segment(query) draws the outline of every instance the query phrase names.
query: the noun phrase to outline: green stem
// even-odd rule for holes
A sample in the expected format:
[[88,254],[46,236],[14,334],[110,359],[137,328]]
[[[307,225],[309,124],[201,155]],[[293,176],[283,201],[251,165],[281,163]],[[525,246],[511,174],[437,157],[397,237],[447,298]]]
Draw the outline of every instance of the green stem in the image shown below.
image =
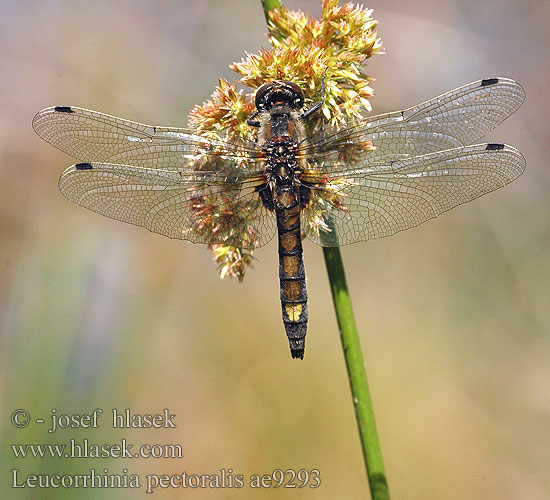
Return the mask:
[[269,21],[268,12],[272,10],[278,9],[282,6],[279,0],[261,0],[264,11],[264,14],[266,18],[266,21]]
[[371,494],[373,500],[389,500],[389,494],[379,441],[375,423],[374,414],[365,371],[365,366],[362,355],[350,297],[346,281],[344,269],[339,247],[324,247],[323,250],[343,349],[347,368],[356,417]]
[[269,11],[280,9],[281,5],[280,0],[261,0],[267,25],[271,36],[274,36],[270,29],[269,18],[269,14],[268,16]]

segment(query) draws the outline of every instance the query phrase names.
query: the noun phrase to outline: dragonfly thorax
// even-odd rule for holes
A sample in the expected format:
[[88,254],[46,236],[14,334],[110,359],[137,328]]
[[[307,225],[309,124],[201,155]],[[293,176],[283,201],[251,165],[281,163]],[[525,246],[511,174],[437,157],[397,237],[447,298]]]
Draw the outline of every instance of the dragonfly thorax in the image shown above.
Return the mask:
[[285,181],[294,179],[297,167],[296,156],[295,157],[296,143],[289,136],[281,140],[268,140],[264,146],[264,150],[266,154],[266,169],[269,176],[276,179]]

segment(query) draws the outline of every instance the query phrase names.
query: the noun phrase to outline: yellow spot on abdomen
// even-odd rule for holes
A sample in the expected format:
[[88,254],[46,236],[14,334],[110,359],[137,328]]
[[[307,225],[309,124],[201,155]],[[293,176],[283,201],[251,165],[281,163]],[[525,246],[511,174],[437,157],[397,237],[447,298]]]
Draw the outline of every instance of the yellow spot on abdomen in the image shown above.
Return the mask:
[[299,304],[286,304],[285,306],[285,310],[289,319],[291,322],[295,322],[299,321],[303,309],[302,304],[297,303]]

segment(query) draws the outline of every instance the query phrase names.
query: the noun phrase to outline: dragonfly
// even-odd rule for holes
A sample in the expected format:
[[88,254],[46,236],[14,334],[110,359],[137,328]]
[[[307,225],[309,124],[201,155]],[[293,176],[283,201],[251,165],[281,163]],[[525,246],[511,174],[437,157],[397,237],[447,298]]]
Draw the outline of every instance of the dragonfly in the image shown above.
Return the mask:
[[313,106],[304,110],[304,91],[294,82],[268,81],[255,92],[255,110],[247,124],[259,130],[253,142],[207,137],[192,129],[148,125],[73,106],[46,107],[33,118],[33,128],[42,139],[80,161],[64,170],[59,181],[60,192],[74,203],[108,217],[139,226],[168,237],[204,244],[222,244],[244,249],[258,249],[278,235],[279,271],[281,310],[292,358],[303,359],[309,313],[302,243],[304,237],[321,246],[333,247],[389,236],[417,225],[514,181],[525,169],[525,158],[514,147],[500,143],[475,143],[518,109],[526,98],[522,86],[508,78],[489,78],[467,84],[405,110],[365,118],[344,128],[326,129],[307,135],[305,124],[322,105],[324,96]]

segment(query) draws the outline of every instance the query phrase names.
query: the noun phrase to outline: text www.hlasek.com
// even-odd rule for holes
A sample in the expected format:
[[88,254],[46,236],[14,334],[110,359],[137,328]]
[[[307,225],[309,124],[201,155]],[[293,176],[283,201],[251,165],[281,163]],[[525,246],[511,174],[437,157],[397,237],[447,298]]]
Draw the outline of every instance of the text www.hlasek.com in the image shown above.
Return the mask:
[[78,442],[71,438],[68,445],[64,444],[15,444],[11,445],[12,450],[15,458],[128,458],[184,458],[181,444],[144,444],[138,447],[134,451],[134,445],[126,441],[126,439],[121,439],[119,443],[113,444],[102,444],[90,443],[86,438]]

